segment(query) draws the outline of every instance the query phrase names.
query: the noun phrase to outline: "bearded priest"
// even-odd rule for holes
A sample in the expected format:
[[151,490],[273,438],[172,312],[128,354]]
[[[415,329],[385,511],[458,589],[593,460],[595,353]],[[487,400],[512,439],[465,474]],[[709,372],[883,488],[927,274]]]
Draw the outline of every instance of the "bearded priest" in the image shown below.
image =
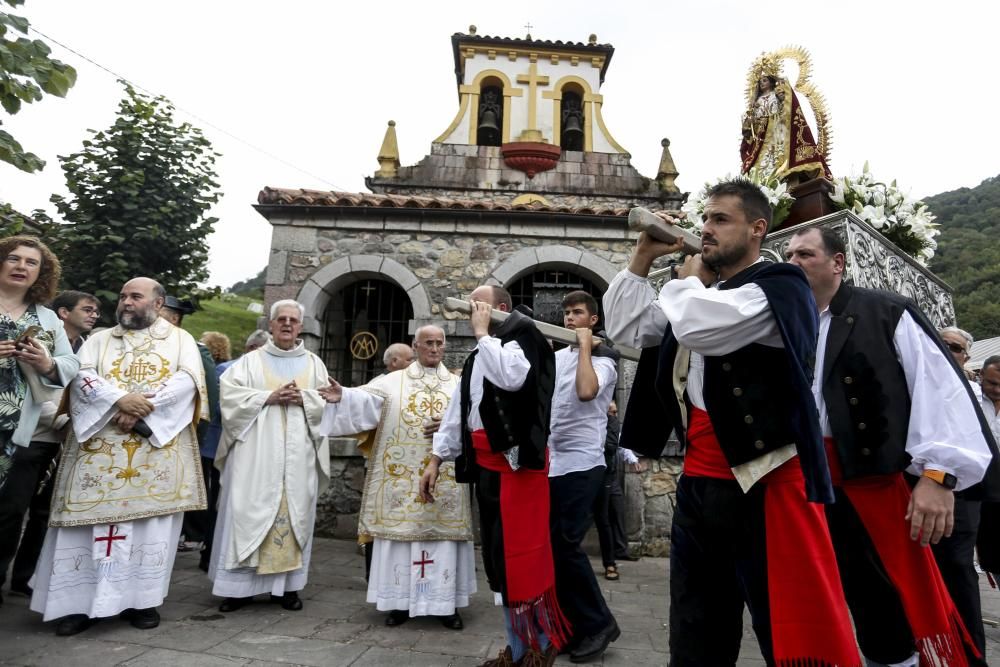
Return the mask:
[[150,278],[136,278],[123,285],[116,310],[118,325],[90,336],[79,351],[80,371],[69,387],[68,404],[72,423],[55,482],[50,524],[32,583],[31,609],[44,614],[44,620],[60,618],[55,631],[61,636],[82,632],[100,618],[120,614],[138,629],[152,629],[160,623],[157,609],[167,594],[184,512],[207,508],[195,427],[207,405],[200,353],[192,336],[156,315],[166,296],[162,286]]
[[218,609],[224,612],[235,611],[250,602],[255,594],[270,593],[270,600],[293,612],[303,609],[298,593],[307,582],[318,495],[329,485],[329,449],[319,430],[326,402],[317,389],[327,384],[327,368],[300,340],[304,316],[303,306],[292,300],[280,300],[271,306],[269,327],[272,338],[264,346],[241,357],[220,377],[220,398],[223,433],[214,464],[222,471],[219,511],[209,572],[214,595],[226,597]]
[[438,428],[459,380],[442,363],[446,344],[444,330],[431,324],[417,330],[412,344],[418,359],[406,368],[383,375],[361,388],[343,388],[334,381],[323,393],[329,403],[322,428],[327,435],[363,434],[361,448],[372,447],[359,519],[359,540],[375,539],[367,598],[379,611],[389,611],[385,625],[396,626],[413,616],[438,616],[445,627],[460,631],[464,624],[456,608],[468,606],[470,595],[476,591],[475,560],[472,538],[470,498],[467,485],[456,483],[453,464],[442,465],[436,503],[424,503],[419,496],[419,482],[431,455],[431,437]]

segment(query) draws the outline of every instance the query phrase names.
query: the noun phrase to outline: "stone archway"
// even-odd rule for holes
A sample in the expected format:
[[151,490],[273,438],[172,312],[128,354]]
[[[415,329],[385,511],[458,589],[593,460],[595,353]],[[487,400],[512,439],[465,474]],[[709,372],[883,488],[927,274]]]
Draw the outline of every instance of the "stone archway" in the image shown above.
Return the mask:
[[495,268],[491,273],[488,283],[504,286],[541,266],[563,268],[580,274],[606,290],[612,280],[619,271],[613,264],[583,249],[563,245],[528,247],[515,253]]
[[299,291],[296,300],[304,306],[306,314],[303,331],[308,347],[315,352],[322,334],[321,318],[327,307],[332,296],[350,283],[362,278],[374,278],[386,280],[396,285],[404,291],[411,302],[414,320],[425,321],[432,319],[430,300],[418,277],[407,268],[393,259],[379,255],[356,255],[340,258],[321,268],[309,277]]

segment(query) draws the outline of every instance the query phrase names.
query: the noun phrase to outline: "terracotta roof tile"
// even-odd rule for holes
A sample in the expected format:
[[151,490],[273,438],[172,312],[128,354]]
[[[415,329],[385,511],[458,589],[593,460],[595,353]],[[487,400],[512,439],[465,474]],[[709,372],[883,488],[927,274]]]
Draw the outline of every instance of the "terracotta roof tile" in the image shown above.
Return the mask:
[[265,188],[258,194],[258,204],[274,206],[370,207],[420,209],[440,209],[482,211],[520,211],[615,217],[626,217],[629,209],[606,206],[590,206],[574,207],[563,205],[547,205],[537,201],[529,204],[511,205],[507,203],[475,199],[357,193],[301,189]]
[[512,46],[527,46],[557,48],[569,48],[590,51],[600,51],[605,52],[613,49],[611,44],[593,44],[581,42],[554,40],[529,39],[521,38],[459,33],[455,33],[453,37],[456,41],[469,42],[480,42],[494,44],[504,44]]

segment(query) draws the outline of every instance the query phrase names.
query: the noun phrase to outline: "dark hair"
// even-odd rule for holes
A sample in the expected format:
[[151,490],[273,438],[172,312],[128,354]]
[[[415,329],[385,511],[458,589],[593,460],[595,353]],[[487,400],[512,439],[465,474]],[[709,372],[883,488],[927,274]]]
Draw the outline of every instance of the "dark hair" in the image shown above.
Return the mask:
[[57,295],[50,305],[51,309],[58,314],[59,309],[64,308],[70,311],[76,308],[80,301],[87,300],[98,304],[100,303],[97,297],[86,292],[70,290],[65,290]]
[[992,355],[983,362],[982,371],[985,371],[988,367],[997,366],[1000,370],[1000,355]]
[[821,237],[821,243],[827,256],[832,257],[838,253],[846,255],[846,245],[841,235],[835,229],[827,227],[813,227],[797,231],[793,236],[801,236],[809,233],[813,231],[818,231]]
[[706,194],[706,199],[727,196],[735,196],[740,199],[742,210],[750,223],[758,219],[764,219],[766,223],[765,238],[770,227],[772,220],[772,210],[767,198],[758,186],[744,178],[736,178],[727,181],[723,181],[711,187]]
[[16,235],[0,240],[0,259],[4,259],[18,247],[29,247],[38,250],[41,255],[42,259],[38,277],[26,294],[27,301],[32,304],[44,304],[50,302],[55,296],[61,276],[61,265],[55,254],[37,237],[24,235]]
[[564,296],[560,305],[564,309],[571,306],[583,304],[587,308],[589,315],[598,315],[598,305],[596,299],[590,294],[582,290],[577,290],[569,293]]
[[766,79],[770,82],[772,90],[776,90],[778,81],[778,77],[771,75],[763,75],[758,78],[755,88],[756,88],[756,96],[759,97],[760,95],[760,80]]
[[491,286],[494,303],[494,308],[495,306],[498,310],[500,305],[506,305],[507,309],[507,312],[511,312],[513,309],[512,299],[510,293],[505,288],[498,286]]

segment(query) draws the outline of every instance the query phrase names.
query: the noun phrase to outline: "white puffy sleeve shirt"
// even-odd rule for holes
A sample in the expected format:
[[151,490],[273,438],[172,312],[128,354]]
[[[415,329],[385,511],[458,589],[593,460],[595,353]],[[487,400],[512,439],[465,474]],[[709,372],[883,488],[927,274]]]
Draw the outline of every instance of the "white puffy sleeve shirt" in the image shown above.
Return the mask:
[[[499,339],[485,335],[477,342],[475,359],[470,374],[470,406],[467,422],[467,428],[471,431],[483,428],[479,407],[482,399],[484,378],[502,390],[517,391],[522,387],[530,370],[530,364],[516,340],[502,345]],[[460,383],[456,388],[442,419],[440,427],[433,437],[432,452],[446,462],[454,460],[462,451]]]

